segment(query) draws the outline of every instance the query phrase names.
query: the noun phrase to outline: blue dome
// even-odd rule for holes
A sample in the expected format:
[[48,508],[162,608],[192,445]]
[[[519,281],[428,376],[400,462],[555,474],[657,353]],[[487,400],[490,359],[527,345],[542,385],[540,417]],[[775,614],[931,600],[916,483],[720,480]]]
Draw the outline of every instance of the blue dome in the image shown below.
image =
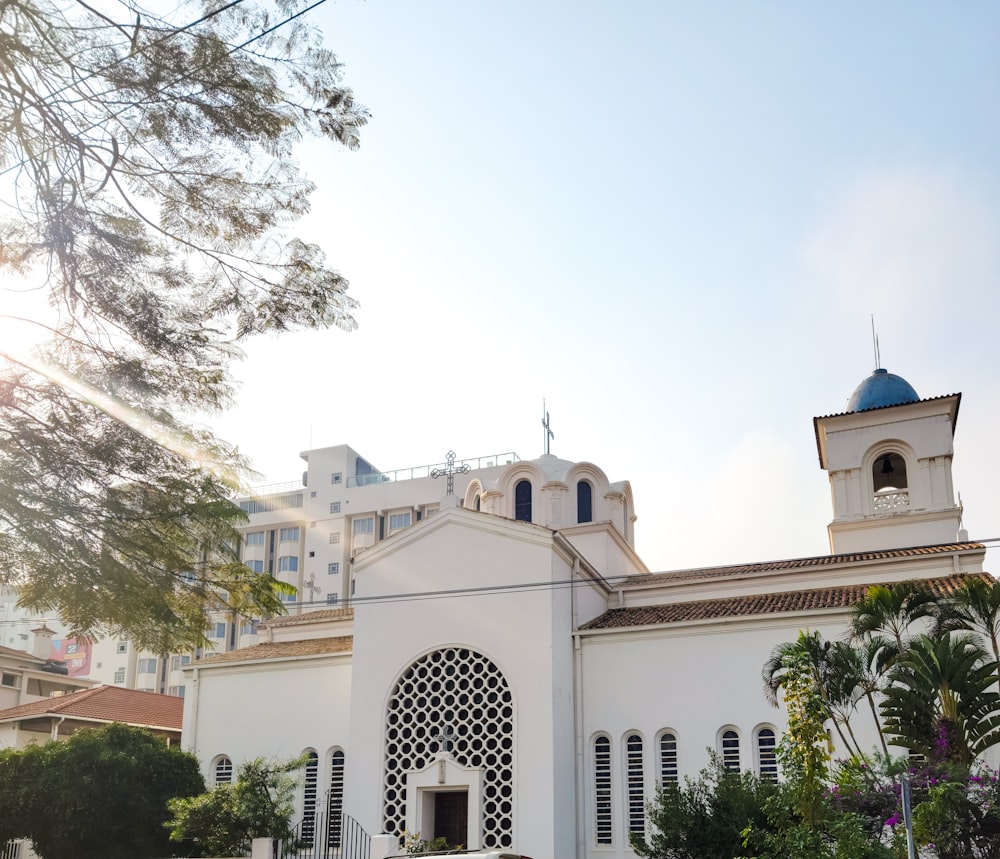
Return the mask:
[[904,379],[880,367],[860,383],[848,401],[847,408],[848,412],[857,412],[882,407],[919,401],[919,397],[913,387]]

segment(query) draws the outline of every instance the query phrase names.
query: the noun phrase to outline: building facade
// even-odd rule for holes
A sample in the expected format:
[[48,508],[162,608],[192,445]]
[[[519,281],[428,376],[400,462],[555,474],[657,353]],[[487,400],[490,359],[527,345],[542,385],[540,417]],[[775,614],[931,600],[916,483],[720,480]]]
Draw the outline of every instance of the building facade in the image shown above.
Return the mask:
[[[286,616],[227,633],[236,648],[188,664],[183,744],[201,758],[209,779],[228,780],[238,762],[252,757],[309,755],[300,813],[309,821],[349,814],[370,834],[418,833],[474,848],[511,848],[534,857],[630,856],[629,836],[645,831],[645,804],[660,784],[698,773],[713,750],[731,767],[777,776],[774,749],[785,727],[783,711],[770,707],[763,695],[761,669],[774,647],[808,629],[839,639],[853,607],[870,586],[919,579],[944,595],[984,572],[985,547],[967,541],[951,482],[952,444],[961,395],[922,399],[901,378],[878,370],[860,385],[847,412],[814,419],[820,465],[829,475],[833,508],[830,556],[652,573],[634,551],[635,506],[629,482],[614,482],[594,463],[565,461],[549,454],[525,462],[512,455],[446,463],[410,472],[380,473],[347,446],[307,452],[303,485],[278,487],[246,500],[245,558],[300,589]],[[874,747],[874,729],[861,742]]]

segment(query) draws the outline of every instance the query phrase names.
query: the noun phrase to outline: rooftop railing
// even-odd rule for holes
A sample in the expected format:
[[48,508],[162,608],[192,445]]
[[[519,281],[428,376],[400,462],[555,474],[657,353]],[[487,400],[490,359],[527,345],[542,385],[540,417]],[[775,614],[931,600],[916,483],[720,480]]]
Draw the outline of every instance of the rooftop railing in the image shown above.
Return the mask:
[[[374,471],[366,474],[349,477],[347,481],[347,487],[358,487],[428,477],[436,469],[446,472],[448,465],[445,461],[420,466],[387,471]],[[520,462],[520,458],[514,451],[466,459],[456,460],[453,466],[456,472],[461,471],[464,465],[473,471]],[[300,490],[307,485],[304,480],[299,480],[253,487],[244,498],[255,499]]]
[[[446,472],[448,467],[448,462],[439,462],[420,466],[355,476],[348,478],[347,485],[351,487],[365,486],[428,477],[435,469]],[[511,464],[521,460],[515,452],[507,452],[492,455],[466,459],[456,460],[453,467],[456,472],[461,471],[466,465],[470,471]]]

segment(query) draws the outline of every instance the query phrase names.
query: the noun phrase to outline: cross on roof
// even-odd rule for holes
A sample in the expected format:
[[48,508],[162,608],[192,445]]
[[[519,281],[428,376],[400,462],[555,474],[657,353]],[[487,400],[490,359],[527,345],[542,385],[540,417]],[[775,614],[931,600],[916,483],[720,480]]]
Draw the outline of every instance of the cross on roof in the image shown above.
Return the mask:
[[545,401],[543,398],[543,415],[542,424],[545,432],[544,443],[544,452],[546,455],[550,454],[550,441],[555,438],[552,430],[551,430],[549,414],[545,406]]
[[446,495],[450,496],[454,495],[454,475],[457,473],[467,473],[471,471],[470,467],[466,462],[456,467],[455,462],[456,455],[454,451],[449,451],[446,456],[447,463],[444,469],[436,468],[431,471],[431,477],[436,478],[443,475],[447,477],[447,488]]
[[315,583],[315,573],[311,573],[308,579],[305,581],[303,586],[305,590],[309,591],[311,602],[318,593],[321,593],[321,589]]

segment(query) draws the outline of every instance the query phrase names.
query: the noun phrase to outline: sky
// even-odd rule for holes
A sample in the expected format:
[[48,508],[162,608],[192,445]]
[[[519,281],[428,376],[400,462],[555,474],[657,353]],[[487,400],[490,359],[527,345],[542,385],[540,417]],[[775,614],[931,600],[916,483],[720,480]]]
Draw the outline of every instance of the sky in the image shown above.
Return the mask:
[[594,462],[613,480],[630,480],[636,506],[636,548],[652,571],[828,553],[829,482],[818,464],[812,417],[843,411],[853,389],[874,367],[870,317],[875,316],[883,367],[906,378],[922,398],[963,392],[955,444],[954,479],[971,539],[1000,538],[1000,463],[995,452],[1000,400],[996,328],[1000,295],[1000,3],[750,3],[329,0],[311,15],[343,65],[345,82],[372,113],[358,152],[311,140],[300,149],[302,168],[317,185],[311,212],[296,231],[321,245],[360,303],[357,330],[298,333],[253,341],[234,372],[241,385],[236,407],[210,425],[254,460],[260,484],[297,479],[303,450],[347,442],[382,470],[509,451],[527,460],[543,453],[542,402],[547,402],[558,457]]

